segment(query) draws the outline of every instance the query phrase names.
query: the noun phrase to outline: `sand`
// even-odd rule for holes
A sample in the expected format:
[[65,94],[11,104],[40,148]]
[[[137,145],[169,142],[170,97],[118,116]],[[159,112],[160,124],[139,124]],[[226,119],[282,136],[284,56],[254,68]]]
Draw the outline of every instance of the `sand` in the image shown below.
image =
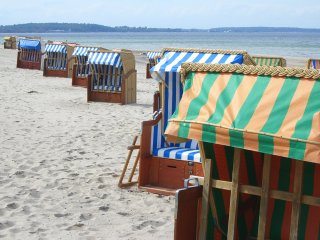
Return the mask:
[[8,50],[1,47],[0,52],[0,170],[0,239],[173,239],[174,197],[166,197],[139,191],[136,186],[129,189],[118,189],[117,184],[127,153],[127,146],[131,144],[134,136],[139,132],[142,121],[150,119],[152,114],[153,93],[158,87],[153,79],[145,79],[145,57],[137,54],[138,85],[137,104],[124,105],[105,103],[86,103],[86,89],[71,86],[71,79],[64,78],[42,77],[42,71],[21,69],[16,68],[16,50]]
[[[153,94],[157,89],[157,83],[151,79],[145,79],[146,57],[136,52],[138,79],[137,104],[121,106],[117,104],[103,103],[86,103],[86,89],[71,86],[71,79],[47,77],[42,77],[42,71],[21,69],[16,68],[16,50],[6,50],[1,47],[0,52],[0,193],[0,239],[173,239],[174,207],[174,197],[161,196],[139,191],[136,186],[126,189],[118,189],[117,184],[127,153],[127,146],[131,144],[133,138],[140,130],[141,122],[151,118]],[[288,65],[304,67],[305,59],[288,59]]]

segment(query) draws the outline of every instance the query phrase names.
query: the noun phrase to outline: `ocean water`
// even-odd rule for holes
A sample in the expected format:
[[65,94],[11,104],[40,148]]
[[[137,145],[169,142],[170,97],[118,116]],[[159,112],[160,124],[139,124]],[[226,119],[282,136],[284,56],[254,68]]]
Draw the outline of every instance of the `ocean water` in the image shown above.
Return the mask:
[[[216,33],[205,32],[165,33],[159,33],[68,33],[18,34],[14,34],[20,36],[40,36],[44,41],[51,40],[74,42],[85,45],[89,45],[108,48],[110,49],[117,48],[124,48],[134,50],[159,50],[165,47],[195,48],[245,50],[254,55],[266,55],[281,56],[299,58],[320,58],[320,33],[234,33],[230,32]],[[1,40],[2,37],[11,34],[0,34]]]

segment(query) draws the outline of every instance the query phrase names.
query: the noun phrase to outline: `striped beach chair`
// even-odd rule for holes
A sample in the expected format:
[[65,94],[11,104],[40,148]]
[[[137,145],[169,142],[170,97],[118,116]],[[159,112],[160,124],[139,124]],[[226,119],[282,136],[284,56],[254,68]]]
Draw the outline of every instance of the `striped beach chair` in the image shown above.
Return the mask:
[[[160,109],[154,113],[154,120],[143,122],[141,140],[141,158],[139,172],[139,187],[143,190],[164,194],[173,194],[176,189],[183,186],[183,180],[192,174],[202,175],[201,161],[198,146],[196,141],[190,141],[179,144],[173,144],[165,141],[163,133],[167,126],[168,120],[174,112],[181,98],[183,89],[181,83],[180,72],[181,64],[185,62],[216,63],[247,64],[255,64],[248,54],[244,51],[211,50],[191,49],[172,49],[168,48],[163,50],[163,55],[158,64],[151,69],[152,76],[160,83],[160,101]],[[153,108],[158,110],[158,107]]]
[[109,50],[89,51],[88,56],[89,70],[87,90],[87,101],[93,101],[108,102],[125,104],[136,103],[136,80],[135,59],[133,53],[129,50],[122,49],[120,50]]
[[307,68],[310,69],[320,69],[320,59],[309,59],[307,62]]
[[162,53],[160,52],[156,52],[152,51],[154,52],[147,52],[147,57],[149,62],[147,63],[146,70],[146,79],[151,78],[151,76],[150,69],[157,64],[161,57]]
[[47,43],[45,47],[45,52],[46,56],[44,60],[44,69],[43,74],[44,76],[63,77],[67,78],[68,77],[72,77],[72,68],[75,60],[72,56],[73,51],[75,47],[78,44],[70,44],[61,42],[59,43]]
[[197,179],[201,185],[179,190],[177,194],[175,230],[175,239],[310,239],[315,240],[320,238],[320,149],[319,130],[320,104],[316,97],[320,94],[320,72],[315,70],[258,66],[192,64],[182,65],[182,74],[184,78],[184,92],[178,107],[170,120],[165,133],[168,142],[180,142],[192,139],[199,142],[206,177]]
[[75,59],[75,62],[73,66],[72,81],[72,86],[78,86],[87,87],[87,78],[89,71],[88,55],[88,51],[97,51],[100,49],[97,47],[77,46],[76,46],[73,51],[72,55]]
[[41,59],[42,55],[41,48],[41,42],[40,40],[32,39],[20,39],[18,45],[18,49],[19,49],[17,57],[17,68],[36,69],[40,70],[41,66]]
[[252,58],[256,63],[256,65],[261,66],[272,66],[276,67],[277,66],[286,67],[286,61],[285,59],[281,57],[263,56],[252,56]]

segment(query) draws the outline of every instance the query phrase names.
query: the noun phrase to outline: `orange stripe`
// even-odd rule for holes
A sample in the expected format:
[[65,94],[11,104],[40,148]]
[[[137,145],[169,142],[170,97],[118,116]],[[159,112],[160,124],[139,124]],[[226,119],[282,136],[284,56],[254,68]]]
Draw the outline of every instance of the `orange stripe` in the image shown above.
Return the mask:
[[[257,77],[255,76],[244,76],[244,78],[240,84],[239,85],[229,105],[225,108],[224,115],[222,119],[219,124],[223,125],[224,126],[231,127],[234,120],[238,114],[241,108],[251,91],[253,87],[256,82]],[[229,130],[225,131],[220,131],[222,132],[226,134],[227,135],[216,134],[216,142],[220,144],[226,145],[230,145],[230,143]],[[217,133],[220,132],[217,128]]]
[[[211,115],[215,112],[216,108],[216,103],[218,98],[227,85],[232,75],[233,74],[225,73],[221,73],[213,84],[209,92],[208,100],[206,104],[200,109],[198,116],[195,120],[196,121],[202,122],[206,122]],[[190,129],[194,128],[196,124],[190,124]],[[193,131],[189,131],[189,133],[191,132]],[[190,138],[190,136],[187,137]]]
[[[306,144],[306,146],[304,158],[307,162],[308,161],[316,163],[320,163],[320,156],[319,145],[311,144]],[[318,129],[320,129],[320,114],[318,113],[317,113],[313,116],[311,132],[310,133],[308,139],[313,141],[320,142],[320,135]]]
[[[283,85],[285,80],[285,78],[281,77],[272,77],[261,99],[255,110],[254,114],[245,128],[246,129],[253,131],[260,132],[263,127],[268,119],[276,100]],[[244,137],[244,148],[253,149],[257,150],[259,147],[258,134],[257,134],[253,137],[254,141],[248,141],[248,143]]]
[[186,116],[189,109],[190,104],[192,100],[199,96],[202,87],[203,81],[207,74],[205,73],[198,73],[194,75],[192,86],[185,92],[183,94],[183,102],[184,104],[182,108],[182,106],[180,107],[179,105],[179,111],[177,116],[176,119],[184,119]]

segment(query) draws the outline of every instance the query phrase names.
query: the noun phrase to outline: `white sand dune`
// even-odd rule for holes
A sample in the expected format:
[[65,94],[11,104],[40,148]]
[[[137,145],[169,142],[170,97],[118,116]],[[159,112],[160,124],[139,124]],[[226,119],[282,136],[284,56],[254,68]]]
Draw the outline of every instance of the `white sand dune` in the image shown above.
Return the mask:
[[127,146],[131,144],[134,135],[140,131],[141,121],[151,119],[153,94],[158,87],[153,79],[145,79],[145,58],[137,54],[138,85],[137,104],[123,106],[109,103],[86,103],[86,89],[71,86],[71,79],[46,77],[41,76],[43,71],[16,69],[16,50],[7,50],[0,48],[0,206],[0,239],[173,239],[173,222],[174,198],[160,196],[139,191],[136,186],[129,189],[118,189],[117,184],[127,153]]

